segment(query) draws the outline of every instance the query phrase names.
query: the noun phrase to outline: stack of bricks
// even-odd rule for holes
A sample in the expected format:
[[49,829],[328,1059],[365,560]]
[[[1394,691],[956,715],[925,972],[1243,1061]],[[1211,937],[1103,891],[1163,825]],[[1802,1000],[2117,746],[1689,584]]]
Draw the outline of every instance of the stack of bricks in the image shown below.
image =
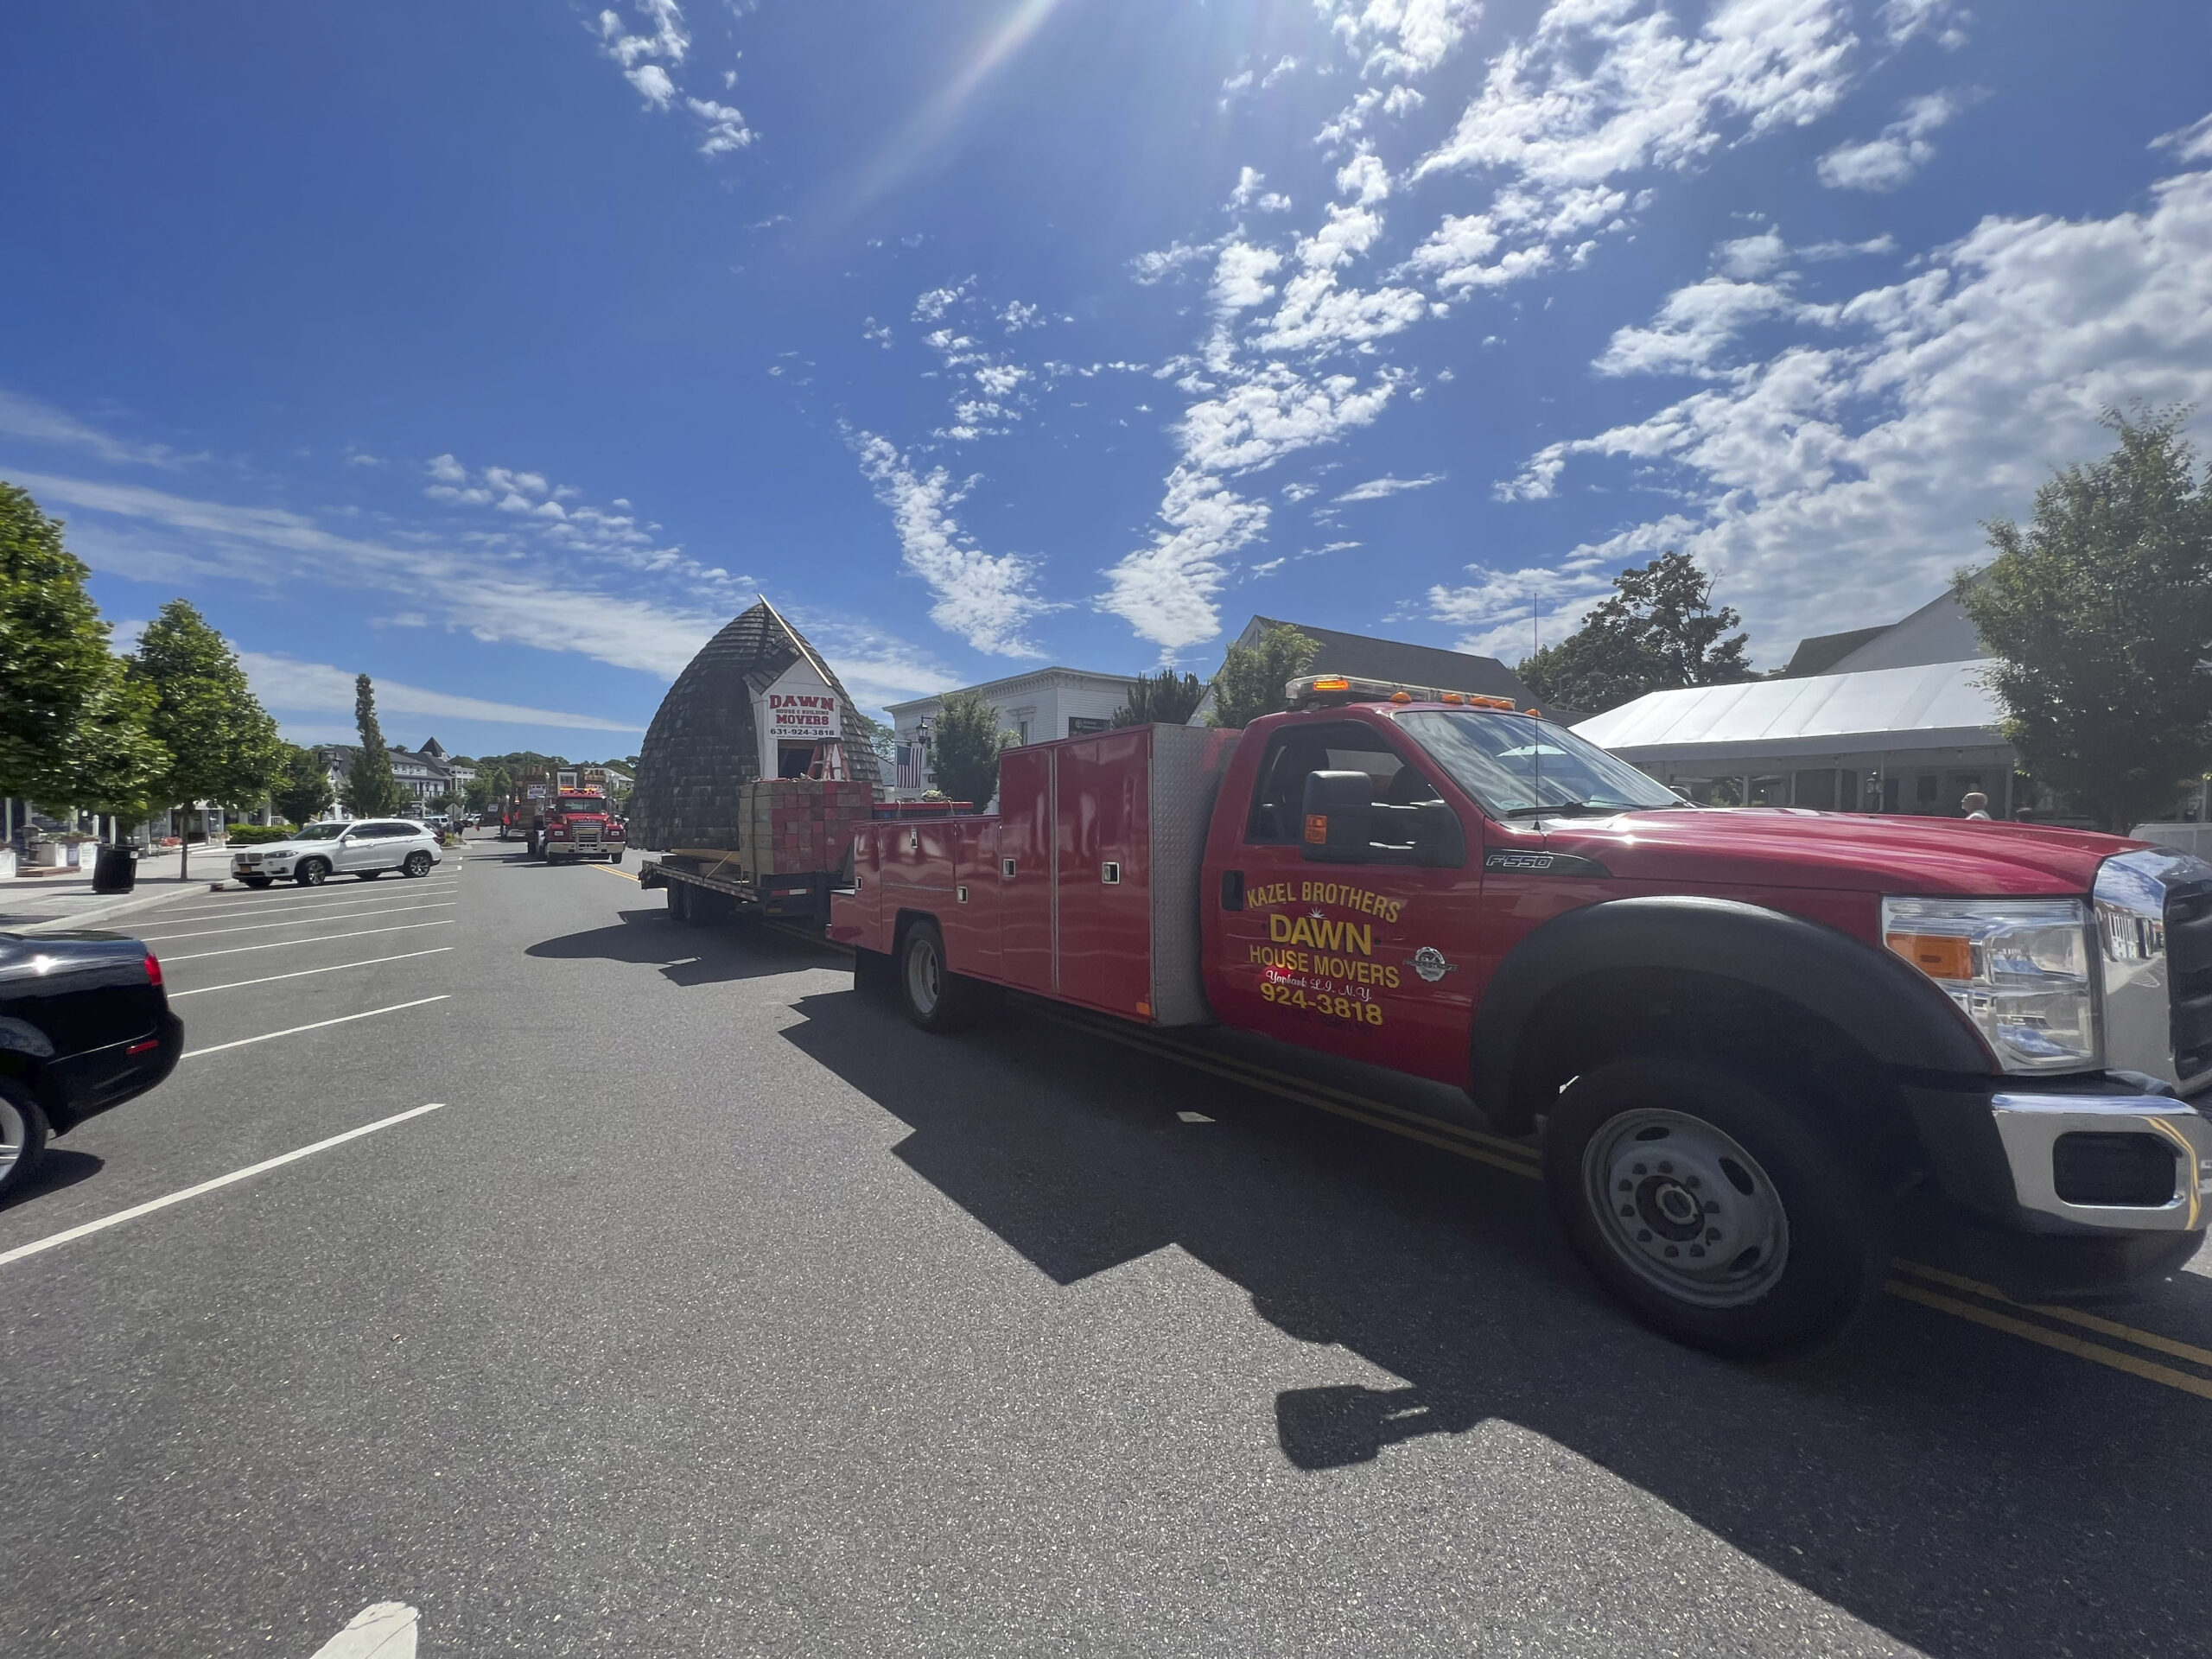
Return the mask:
[[782,779],[750,782],[741,790],[741,844],[738,861],[753,879],[842,869],[857,826],[871,822],[874,797],[874,785],[863,781]]

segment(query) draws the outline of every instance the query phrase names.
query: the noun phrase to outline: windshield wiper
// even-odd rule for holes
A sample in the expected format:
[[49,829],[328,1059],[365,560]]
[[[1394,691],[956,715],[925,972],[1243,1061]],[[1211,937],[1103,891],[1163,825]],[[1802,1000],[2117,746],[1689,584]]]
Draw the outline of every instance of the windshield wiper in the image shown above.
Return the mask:
[[1565,816],[1609,816],[1630,809],[1623,805],[1606,806],[1579,800],[1510,809],[1503,814],[1509,820],[1554,815]]

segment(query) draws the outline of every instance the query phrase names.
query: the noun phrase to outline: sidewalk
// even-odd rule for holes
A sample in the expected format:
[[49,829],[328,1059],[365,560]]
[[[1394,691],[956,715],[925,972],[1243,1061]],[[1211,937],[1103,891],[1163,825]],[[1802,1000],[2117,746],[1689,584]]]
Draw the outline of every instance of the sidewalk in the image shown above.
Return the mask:
[[91,871],[0,880],[0,931],[35,933],[80,927],[116,927],[116,931],[130,931],[126,923],[118,925],[118,921],[206,888],[228,875],[229,852],[202,848],[193,850],[188,882],[180,876],[181,856],[175,850],[141,857],[134,892],[124,894],[94,894]]

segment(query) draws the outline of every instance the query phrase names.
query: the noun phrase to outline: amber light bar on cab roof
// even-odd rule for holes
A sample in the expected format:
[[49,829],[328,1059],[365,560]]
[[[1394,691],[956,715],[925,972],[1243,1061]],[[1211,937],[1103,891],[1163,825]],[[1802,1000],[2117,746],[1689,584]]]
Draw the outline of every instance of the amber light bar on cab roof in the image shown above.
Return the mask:
[[1302,676],[1285,683],[1285,698],[1293,708],[1302,709],[1357,702],[1434,702],[1535,715],[1536,709],[1518,710],[1510,698],[1339,675]]

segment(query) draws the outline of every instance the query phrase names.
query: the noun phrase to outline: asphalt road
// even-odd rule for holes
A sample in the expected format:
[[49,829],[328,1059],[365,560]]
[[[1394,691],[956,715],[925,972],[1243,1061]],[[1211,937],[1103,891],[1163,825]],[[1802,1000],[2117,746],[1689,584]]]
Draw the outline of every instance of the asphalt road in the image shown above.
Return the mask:
[[[188,1025],[188,1056],[168,1084],[63,1140],[42,1182],[0,1213],[0,1654],[308,1656],[370,1603],[418,1607],[422,1655],[1022,1654],[2180,1655],[2212,1646],[2204,1451],[2212,1441],[2212,1280],[2197,1272],[2087,1321],[2013,1306],[1923,1261],[1841,1345],[1780,1367],[1734,1367],[1673,1347],[1620,1318],[1565,1255],[1522,1148],[1488,1140],[1448,1094],[1217,1037],[1155,1042],[1025,1007],[956,1039],[917,1033],[823,946],[756,925],[683,929],[625,871],[537,866],[486,840],[429,878],[194,898],[143,918]],[[60,1235],[374,1123],[385,1127],[79,1236]]]

